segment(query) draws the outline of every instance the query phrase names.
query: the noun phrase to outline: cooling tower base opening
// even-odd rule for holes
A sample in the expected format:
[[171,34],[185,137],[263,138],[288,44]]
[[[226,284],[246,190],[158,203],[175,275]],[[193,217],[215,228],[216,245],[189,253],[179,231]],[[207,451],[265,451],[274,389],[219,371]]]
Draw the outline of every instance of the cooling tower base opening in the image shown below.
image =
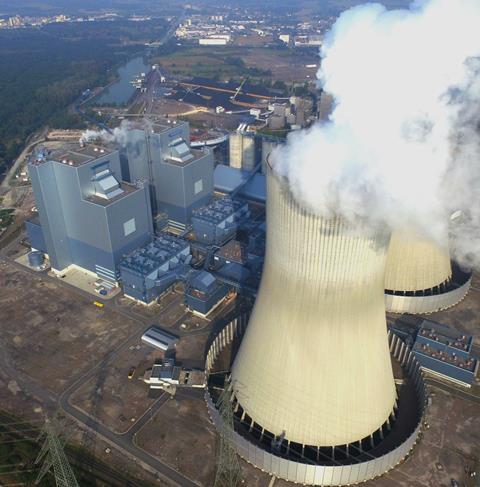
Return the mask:
[[206,400],[211,418],[217,428],[221,428],[221,419],[216,406],[217,401],[224,388],[230,388],[235,429],[231,439],[239,455],[254,466],[286,480],[309,485],[345,485],[354,484],[374,478],[385,473],[403,460],[414,446],[421,431],[423,414],[426,406],[426,391],[420,367],[412,353],[399,337],[392,333],[389,334],[389,342],[396,382],[398,398],[396,407],[387,422],[370,436],[347,445],[325,446],[320,447],[289,442],[285,434],[276,436],[248,417],[238,400],[234,395],[229,372],[248,321],[248,313],[228,323],[215,338],[207,353],[206,368],[208,375],[208,387],[206,393]]
[[385,290],[386,310],[393,313],[426,314],[444,310],[454,306],[463,300],[469,291],[472,277],[471,273],[463,271],[456,264],[452,262],[452,279],[430,289],[418,290]]

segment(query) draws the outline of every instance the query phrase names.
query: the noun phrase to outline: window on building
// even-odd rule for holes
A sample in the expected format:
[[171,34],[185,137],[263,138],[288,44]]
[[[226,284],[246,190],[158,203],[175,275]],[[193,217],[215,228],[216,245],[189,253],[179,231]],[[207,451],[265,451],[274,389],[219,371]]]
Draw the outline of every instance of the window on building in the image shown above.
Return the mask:
[[124,236],[127,236],[135,232],[136,230],[136,228],[135,219],[133,218],[124,223],[123,225],[124,231]]
[[194,191],[195,195],[203,191],[203,180],[201,179],[197,181],[196,181],[194,185]]

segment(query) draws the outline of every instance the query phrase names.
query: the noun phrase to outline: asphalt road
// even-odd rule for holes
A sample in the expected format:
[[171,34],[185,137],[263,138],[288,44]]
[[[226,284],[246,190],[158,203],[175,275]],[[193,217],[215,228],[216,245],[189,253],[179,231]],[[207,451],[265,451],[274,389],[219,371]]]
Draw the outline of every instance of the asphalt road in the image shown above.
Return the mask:
[[[136,434],[158,411],[170,398],[167,394],[162,395],[154,404],[151,408],[152,410],[143,415],[127,433],[123,434],[118,434],[113,432],[102,424],[94,420],[84,413],[71,405],[69,401],[70,397],[80,385],[78,380],[60,396],[59,404],[65,412],[90,429],[97,435],[135,458],[148,465],[169,481],[173,481],[180,486],[184,487],[197,487],[200,485],[193,481],[151,455],[134,444],[134,438]],[[186,393],[188,391],[182,391],[182,395]]]

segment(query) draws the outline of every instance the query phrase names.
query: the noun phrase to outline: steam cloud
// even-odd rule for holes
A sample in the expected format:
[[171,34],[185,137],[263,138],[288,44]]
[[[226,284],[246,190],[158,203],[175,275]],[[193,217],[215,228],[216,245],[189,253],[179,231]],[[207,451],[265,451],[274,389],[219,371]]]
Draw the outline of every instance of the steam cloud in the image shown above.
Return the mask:
[[[352,222],[362,220],[372,227],[387,224],[391,229],[419,234],[444,246],[450,231],[450,250],[460,262],[480,264],[479,230],[480,226],[480,42],[478,35],[480,20],[480,2],[476,0],[428,0],[414,2],[408,10],[387,11],[381,4],[367,4],[348,10],[341,15],[327,36],[321,50],[322,64],[317,76],[325,91],[333,95],[335,105],[329,121],[290,135],[286,146],[273,152],[275,170],[287,177],[296,198],[312,211],[327,217],[339,213]],[[459,215],[463,216],[450,221],[451,214]]]
[[109,143],[116,143],[122,147],[126,146],[131,137],[131,133],[132,125],[128,120],[123,120],[119,127],[114,128],[111,132],[104,130],[97,131],[91,129],[84,131],[79,141],[81,143],[89,143],[97,141],[101,141]]

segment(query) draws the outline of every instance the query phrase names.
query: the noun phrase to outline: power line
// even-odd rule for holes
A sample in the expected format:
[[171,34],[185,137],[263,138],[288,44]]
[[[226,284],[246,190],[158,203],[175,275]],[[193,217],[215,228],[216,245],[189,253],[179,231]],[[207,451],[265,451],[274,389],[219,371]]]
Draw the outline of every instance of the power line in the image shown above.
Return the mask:
[[35,462],[37,465],[43,462],[42,466],[35,482],[35,485],[38,485],[47,472],[52,470],[55,477],[57,487],[80,487],[75,477],[64,451],[63,442],[58,438],[56,426],[53,421],[47,418],[43,429],[38,439],[45,439],[40,452]]
[[236,487],[242,483],[242,478],[241,469],[236,451],[233,444],[234,426],[234,417],[233,406],[230,398],[231,394],[230,387],[227,385],[219,398],[217,404],[220,416],[220,447],[216,473],[214,487]]

